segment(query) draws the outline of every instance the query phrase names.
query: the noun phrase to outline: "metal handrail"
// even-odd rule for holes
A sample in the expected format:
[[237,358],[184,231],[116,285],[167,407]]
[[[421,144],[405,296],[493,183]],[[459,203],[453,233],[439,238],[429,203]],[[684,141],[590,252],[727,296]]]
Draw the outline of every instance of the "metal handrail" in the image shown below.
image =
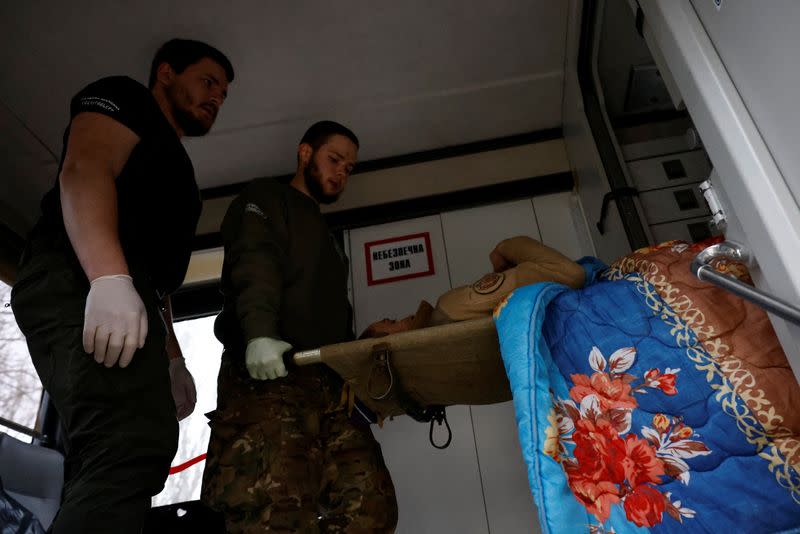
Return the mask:
[[0,425],[17,432],[23,434],[27,435],[35,439],[41,440],[45,437],[39,432],[7,419],[0,417]]
[[731,241],[725,241],[706,248],[695,257],[691,264],[690,270],[698,279],[710,282],[737,295],[794,324],[800,325],[800,308],[781,299],[740,281],[734,277],[718,272],[709,264],[716,259],[727,258],[741,262],[746,265],[750,263],[750,257],[746,250],[741,244]]

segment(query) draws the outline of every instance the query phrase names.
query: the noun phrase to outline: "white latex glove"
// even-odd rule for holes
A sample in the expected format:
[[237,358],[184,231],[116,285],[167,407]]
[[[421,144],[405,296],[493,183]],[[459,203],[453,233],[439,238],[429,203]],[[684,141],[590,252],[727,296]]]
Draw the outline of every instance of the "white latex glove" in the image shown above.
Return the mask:
[[169,360],[169,370],[171,382],[172,395],[175,402],[177,415],[179,421],[189,416],[194,410],[197,398],[195,383],[191,374],[185,364],[184,358],[174,358]]
[[89,354],[94,353],[94,360],[110,368],[118,363],[123,369],[130,363],[137,348],[143,348],[148,330],[147,311],[133,284],[132,278],[127,275],[109,275],[99,277],[92,281],[90,290],[86,300],[83,339],[84,350]]
[[264,380],[287,376],[288,373],[283,362],[283,354],[293,347],[284,341],[266,337],[260,337],[251,340],[248,344],[246,350],[246,365],[249,373],[252,378],[260,380]]

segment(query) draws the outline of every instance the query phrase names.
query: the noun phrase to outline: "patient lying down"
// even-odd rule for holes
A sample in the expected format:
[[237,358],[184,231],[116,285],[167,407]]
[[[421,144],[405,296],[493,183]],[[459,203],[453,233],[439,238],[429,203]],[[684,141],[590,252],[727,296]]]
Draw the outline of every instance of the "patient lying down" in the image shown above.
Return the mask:
[[513,290],[519,287],[541,282],[557,282],[576,289],[584,287],[585,275],[582,267],[557,251],[527,236],[518,236],[501,241],[488,256],[494,270],[472,284],[452,289],[440,296],[435,307],[423,300],[414,314],[398,320],[384,319],[371,324],[361,335],[359,339],[381,337],[395,333],[454,322],[489,317],[498,303]]

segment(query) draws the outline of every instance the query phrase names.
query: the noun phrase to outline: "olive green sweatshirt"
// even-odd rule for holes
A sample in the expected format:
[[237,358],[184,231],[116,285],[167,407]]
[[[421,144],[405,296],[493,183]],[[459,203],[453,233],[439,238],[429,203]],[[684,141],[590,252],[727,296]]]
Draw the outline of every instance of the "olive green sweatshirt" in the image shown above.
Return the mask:
[[347,260],[328,228],[315,201],[292,187],[281,184],[271,178],[252,181],[231,204],[224,218],[221,229],[225,252],[220,288],[224,296],[224,307],[215,324],[215,334],[227,349],[243,349],[249,340],[264,336],[283,340],[293,345],[295,350],[304,350],[353,339],[351,324],[352,311],[347,294]]

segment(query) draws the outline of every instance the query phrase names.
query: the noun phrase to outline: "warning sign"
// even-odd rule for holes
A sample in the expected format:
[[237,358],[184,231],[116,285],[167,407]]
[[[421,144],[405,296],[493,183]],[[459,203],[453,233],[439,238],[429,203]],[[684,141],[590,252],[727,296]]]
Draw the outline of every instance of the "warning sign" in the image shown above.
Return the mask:
[[427,232],[419,234],[409,235],[365,243],[365,250],[368,286],[430,275],[435,273],[430,242],[430,234]]

